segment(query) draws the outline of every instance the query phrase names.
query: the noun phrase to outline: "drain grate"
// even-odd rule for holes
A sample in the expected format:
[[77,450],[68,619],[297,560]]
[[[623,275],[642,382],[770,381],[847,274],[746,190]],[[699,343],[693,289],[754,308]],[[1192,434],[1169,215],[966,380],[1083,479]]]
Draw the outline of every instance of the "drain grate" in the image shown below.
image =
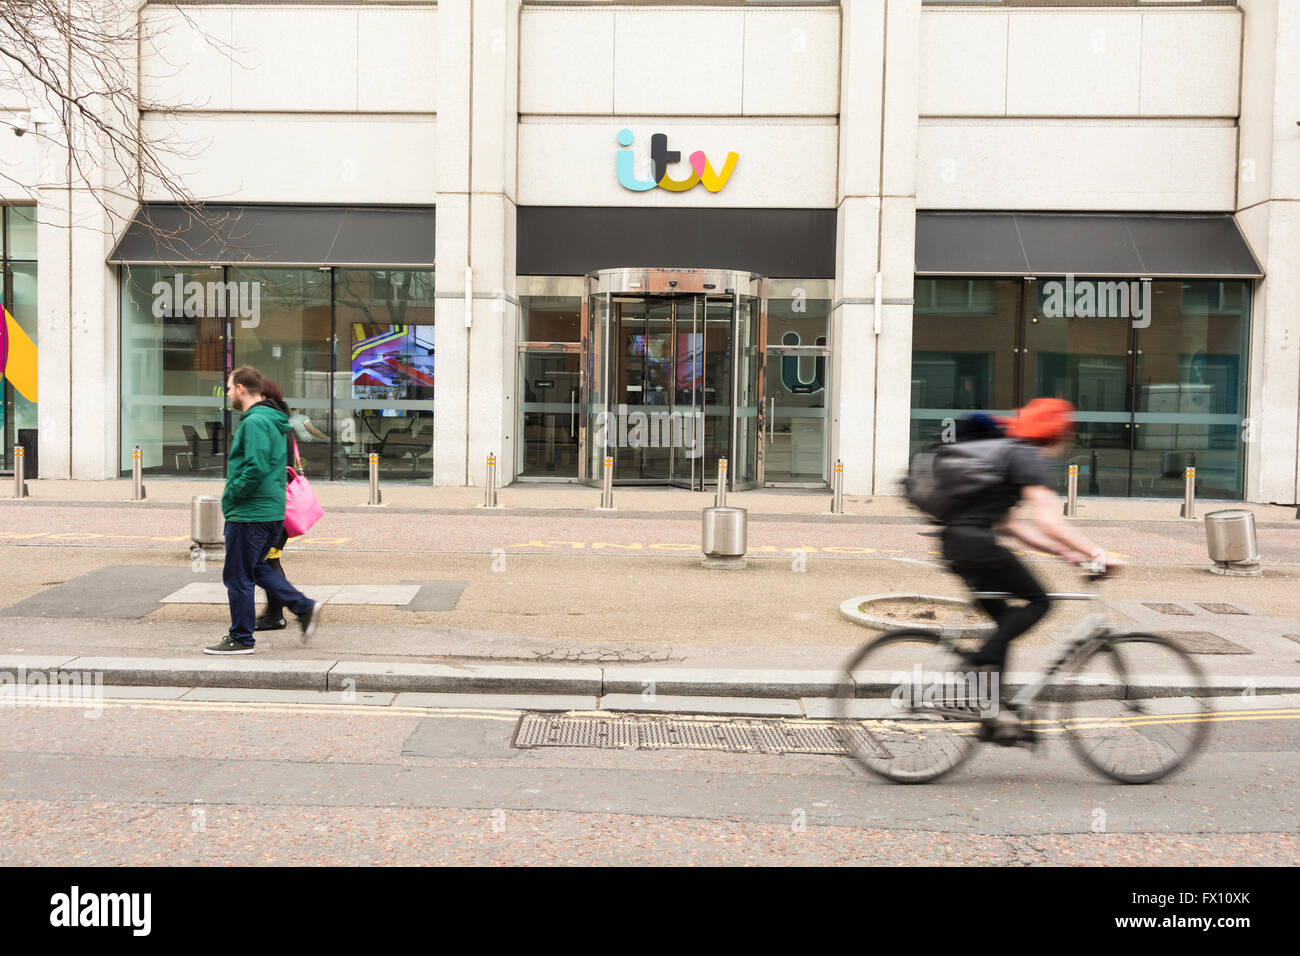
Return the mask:
[[1148,603],[1144,602],[1144,606],[1156,612],[1168,615],[1181,616],[1192,616],[1194,612],[1178,604],[1160,603]]
[[1222,615],[1246,615],[1250,613],[1233,605],[1224,603],[1196,603],[1201,608],[1212,613]]
[[[816,720],[697,718],[645,714],[604,717],[580,714],[524,714],[514,741],[517,748],[562,747],[656,750],[660,749],[699,750],[739,753],[844,755],[847,751],[833,722]],[[854,728],[852,732],[862,747],[873,750],[879,749],[861,729]]]
[[1190,654],[1254,654],[1250,649],[1210,632],[1166,632],[1161,635],[1174,641]]

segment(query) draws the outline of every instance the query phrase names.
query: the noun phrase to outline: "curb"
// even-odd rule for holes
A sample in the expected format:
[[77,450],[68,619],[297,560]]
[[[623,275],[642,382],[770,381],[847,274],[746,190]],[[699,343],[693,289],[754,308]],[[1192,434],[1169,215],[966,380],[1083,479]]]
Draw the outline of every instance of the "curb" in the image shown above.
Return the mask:
[[[338,692],[499,694],[601,697],[626,694],[692,698],[711,697],[794,700],[832,698],[850,682],[841,671],[800,669],[791,670],[579,665],[487,665],[225,658],[121,658],[57,655],[0,655],[0,688],[23,683],[53,683],[65,674],[72,680],[94,684],[157,687],[200,687]],[[1208,678],[1194,684],[1152,677],[1128,689],[1142,698],[1182,696],[1258,696],[1300,694],[1300,676],[1252,675]],[[856,671],[851,677],[854,698],[887,699],[899,684],[896,673]],[[1010,672],[1003,687],[1013,693],[1035,675]],[[1113,688],[1097,684],[1094,696],[1102,697]]]

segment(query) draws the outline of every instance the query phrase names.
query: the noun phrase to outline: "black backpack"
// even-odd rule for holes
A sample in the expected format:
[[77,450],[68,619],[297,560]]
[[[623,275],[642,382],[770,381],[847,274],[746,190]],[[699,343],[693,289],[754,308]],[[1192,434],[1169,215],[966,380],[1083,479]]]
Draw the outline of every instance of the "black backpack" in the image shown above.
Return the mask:
[[926,447],[917,453],[903,482],[905,496],[909,502],[940,523],[946,523],[977,497],[1005,481],[1007,460],[1014,443],[1011,439],[994,438],[961,442],[939,442]]

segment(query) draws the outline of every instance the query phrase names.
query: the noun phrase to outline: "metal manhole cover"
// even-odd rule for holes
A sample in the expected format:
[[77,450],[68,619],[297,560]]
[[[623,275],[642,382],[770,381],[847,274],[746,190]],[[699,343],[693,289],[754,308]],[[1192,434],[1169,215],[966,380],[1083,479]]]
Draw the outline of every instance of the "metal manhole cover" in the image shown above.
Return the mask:
[[1205,610],[1215,614],[1226,615],[1247,615],[1249,612],[1230,604],[1220,603],[1203,603],[1197,602],[1197,606]]
[[1160,636],[1169,638],[1191,654],[1254,654],[1252,650],[1209,632],[1167,632]]
[[1144,602],[1144,606],[1157,612],[1168,615],[1185,616],[1192,616],[1194,612],[1178,604],[1158,603],[1148,603]]
[[[649,714],[627,715],[606,718],[587,715],[524,714],[516,735],[515,746],[524,749],[555,746],[603,749],[680,749],[742,753],[843,755],[847,752],[835,724],[829,720],[688,718]],[[865,733],[856,728],[850,731],[862,749],[879,750]]]

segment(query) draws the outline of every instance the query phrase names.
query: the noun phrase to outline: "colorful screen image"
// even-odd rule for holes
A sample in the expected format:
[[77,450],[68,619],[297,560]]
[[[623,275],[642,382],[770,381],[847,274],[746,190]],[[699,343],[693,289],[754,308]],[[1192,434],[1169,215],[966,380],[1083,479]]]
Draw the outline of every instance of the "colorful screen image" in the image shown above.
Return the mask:
[[435,383],[434,370],[434,326],[382,325],[354,322],[351,361],[353,396],[357,398],[399,398],[416,397],[407,393],[407,389],[432,389]]

